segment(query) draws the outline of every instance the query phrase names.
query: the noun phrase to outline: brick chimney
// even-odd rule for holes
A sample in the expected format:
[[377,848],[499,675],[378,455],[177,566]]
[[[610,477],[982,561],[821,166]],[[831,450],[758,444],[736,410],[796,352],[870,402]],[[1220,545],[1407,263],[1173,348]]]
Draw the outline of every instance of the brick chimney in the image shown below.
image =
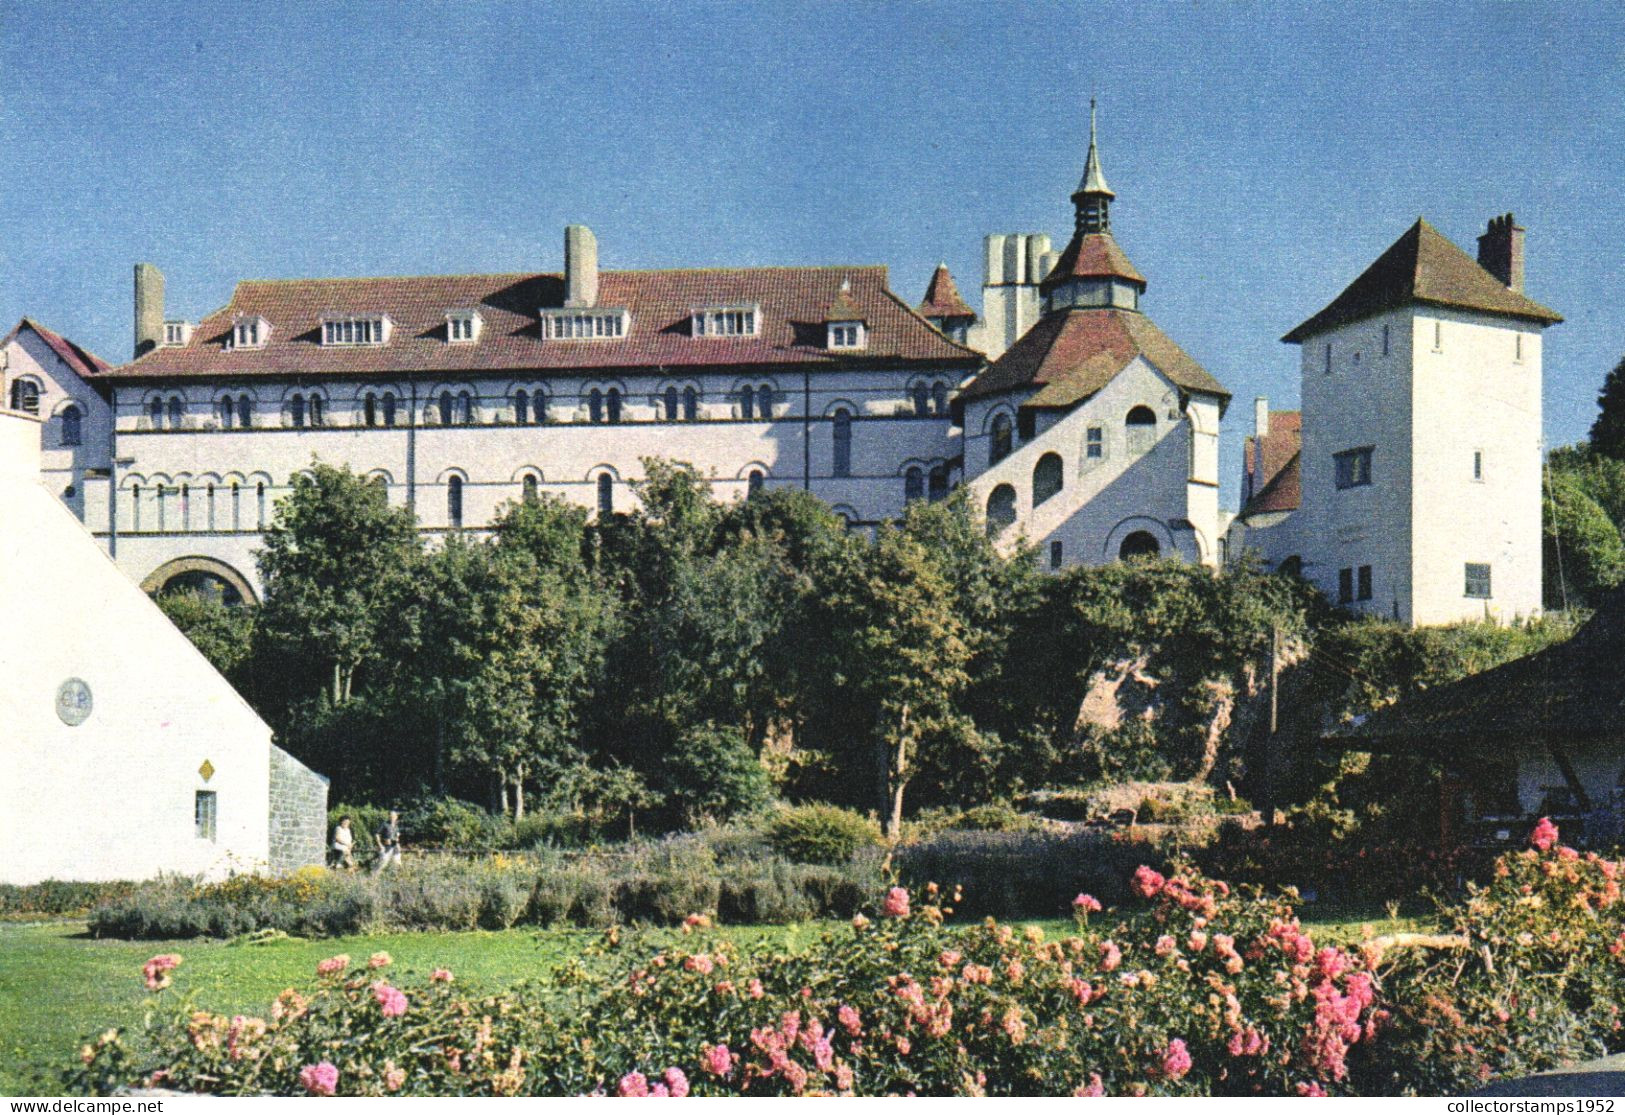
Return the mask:
[[598,298],[598,246],[594,233],[586,225],[570,225],[565,229],[565,257],[566,307],[583,308],[595,306]]
[[134,268],[134,357],[138,358],[159,345],[163,339],[165,304],[165,279],[158,267],[149,263],[137,263]]
[[1525,230],[1515,224],[1513,213],[1490,218],[1486,232],[1478,237],[1478,261],[1481,266],[1514,292],[1522,294],[1524,290],[1524,252]]

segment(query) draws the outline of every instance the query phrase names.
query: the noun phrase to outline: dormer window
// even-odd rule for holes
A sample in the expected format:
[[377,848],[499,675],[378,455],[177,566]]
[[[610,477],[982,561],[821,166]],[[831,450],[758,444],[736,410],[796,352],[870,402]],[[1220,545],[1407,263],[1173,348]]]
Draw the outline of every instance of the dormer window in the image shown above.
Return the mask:
[[387,343],[392,326],[391,319],[386,315],[326,317],[322,322],[322,346],[377,346]]
[[271,324],[261,316],[254,315],[235,318],[232,330],[228,337],[227,348],[232,349],[254,349],[263,348],[268,341],[271,330]]
[[832,349],[861,349],[866,347],[866,325],[860,321],[836,321],[828,323],[828,347]]
[[625,308],[594,309],[544,309],[539,312],[543,337],[550,340],[592,340],[624,338],[630,330],[629,313]]
[[454,311],[447,314],[447,338],[450,343],[472,343],[478,340],[483,323],[480,313],[471,311]]
[[693,312],[693,332],[694,336],[717,337],[755,336],[759,333],[760,321],[759,306],[755,305],[708,307]]
[[190,341],[193,330],[192,323],[184,321],[166,321],[163,327],[164,333],[163,346],[168,347],[186,346]]

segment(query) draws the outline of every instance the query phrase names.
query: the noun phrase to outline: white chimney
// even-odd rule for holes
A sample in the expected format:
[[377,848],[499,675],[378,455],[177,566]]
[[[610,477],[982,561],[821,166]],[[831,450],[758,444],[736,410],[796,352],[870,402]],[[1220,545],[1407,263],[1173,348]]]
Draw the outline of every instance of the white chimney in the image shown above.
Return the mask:
[[1255,397],[1255,437],[1260,439],[1268,436],[1270,429],[1270,416],[1268,399],[1264,397]]
[[565,257],[566,307],[583,308],[596,306],[598,295],[598,248],[596,239],[591,229],[584,225],[570,225],[565,229]]

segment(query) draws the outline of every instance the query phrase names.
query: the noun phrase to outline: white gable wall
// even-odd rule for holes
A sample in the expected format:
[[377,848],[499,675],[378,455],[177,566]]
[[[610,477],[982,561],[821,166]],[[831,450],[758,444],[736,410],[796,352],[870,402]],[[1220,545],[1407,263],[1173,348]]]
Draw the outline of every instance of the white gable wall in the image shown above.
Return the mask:
[[[6,799],[0,814],[0,882],[25,883],[46,879],[129,879],[170,872],[217,874],[264,864],[268,853],[269,729],[134,583],[116,568],[89,533],[39,480],[39,422],[0,411],[0,674],[7,679],[0,692],[0,784]],[[57,715],[58,688],[69,678],[81,679],[91,689],[92,713],[72,728]],[[212,842],[194,833],[194,794],[201,789],[217,793],[217,831]],[[215,771],[206,781],[199,771],[206,759]]]

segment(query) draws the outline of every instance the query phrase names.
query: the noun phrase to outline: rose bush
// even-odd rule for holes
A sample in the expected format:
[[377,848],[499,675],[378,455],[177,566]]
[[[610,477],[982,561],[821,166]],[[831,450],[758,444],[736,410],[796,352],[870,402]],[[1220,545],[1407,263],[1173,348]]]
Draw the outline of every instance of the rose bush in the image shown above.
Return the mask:
[[879,906],[806,951],[788,955],[741,947],[714,933],[704,915],[689,918],[679,943],[653,950],[613,929],[580,959],[543,981],[484,998],[467,994],[443,968],[425,980],[338,961],[323,962],[312,990],[285,990],[263,1019],[214,1015],[181,998],[155,1017],[140,1060],[116,1030],[85,1046],[69,1084],[86,1092],[146,1081],[192,1091],[228,1094],[605,1095],[1303,1095],[1448,1091],[1493,1074],[1618,1046],[1625,946],[1615,864],[1555,845],[1504,858],[1493,883],[1448,912],[1442,950],[1409,948],[1374,939],[1348,949],[1313,941],[1284,899],[1238,892],[1189,870],[1136,872],[1131,885],[1140,898],[1125,918],[1093,917],[1100,903],[1079,895],[1076,932],[1050,937],[1036,927],[946,925],[952,901],[934,889],[889,892]]

